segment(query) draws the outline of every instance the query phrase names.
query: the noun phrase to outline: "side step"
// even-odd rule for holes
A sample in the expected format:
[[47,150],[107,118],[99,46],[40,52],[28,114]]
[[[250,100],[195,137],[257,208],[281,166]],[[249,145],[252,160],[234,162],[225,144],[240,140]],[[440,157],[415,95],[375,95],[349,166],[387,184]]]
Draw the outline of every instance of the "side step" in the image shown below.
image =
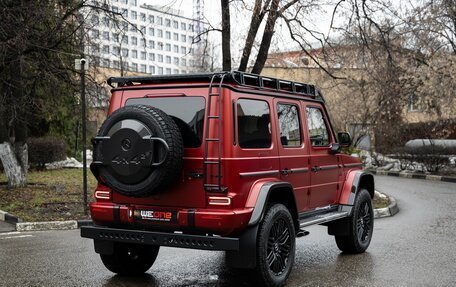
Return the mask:
[[313,216],[300,220],[300,228],[316,224],[320,224],[332,221],[343,218],[348,217],[349,213],[345,211],[333,211],[335,212],[331,212]]

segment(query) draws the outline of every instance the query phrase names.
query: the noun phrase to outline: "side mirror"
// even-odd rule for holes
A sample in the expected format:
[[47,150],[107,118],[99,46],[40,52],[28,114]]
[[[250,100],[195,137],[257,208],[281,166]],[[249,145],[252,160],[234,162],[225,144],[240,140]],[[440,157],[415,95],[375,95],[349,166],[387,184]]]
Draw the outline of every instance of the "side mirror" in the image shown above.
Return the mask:
[[350,134],[347,132],[338,132],[338,143],[340,146],[341,147],[348,147],[352,144],[352,140]]
[[341,145],[338,143],[332,143],[330,147],[330,152],[331,154],[335,154],[339,153],[341,149]]

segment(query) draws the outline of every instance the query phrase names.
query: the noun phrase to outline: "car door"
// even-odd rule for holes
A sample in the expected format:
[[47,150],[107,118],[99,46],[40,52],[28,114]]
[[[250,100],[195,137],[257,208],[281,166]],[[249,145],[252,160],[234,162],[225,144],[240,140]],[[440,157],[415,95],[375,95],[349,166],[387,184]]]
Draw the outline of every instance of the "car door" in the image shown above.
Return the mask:
[[337,193],[339,188],[340,158],[336,155],[330,153],[330,146],[334,141],[325,112],[321,105],[316,103],[307,103],[305,107],[307,131],[308,136],[306,138],[310,148],[310,208],[316,208],[323,207],[337,203]]
[[303,125],[301,109],[298,101],[279,99],[274,100],[275,115],[277,123],[278,147],[280,163],[281,179],[292,184],[294,191],[298,211],[302,212],[308,209],[308,197],[310,179],[308,145],[304,144],[302,129]]

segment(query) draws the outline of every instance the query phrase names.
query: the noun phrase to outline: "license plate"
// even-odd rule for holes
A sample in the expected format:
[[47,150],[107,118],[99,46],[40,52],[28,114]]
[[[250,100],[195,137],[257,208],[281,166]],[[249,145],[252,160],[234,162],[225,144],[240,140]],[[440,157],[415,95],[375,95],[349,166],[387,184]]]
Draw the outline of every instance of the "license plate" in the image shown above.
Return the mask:
[[163,222],[176,223],[177,221],[177,211],[173,211],[153,210],[135,210],[134,213],[134,218],[137,220],[141,220],[157,222]]

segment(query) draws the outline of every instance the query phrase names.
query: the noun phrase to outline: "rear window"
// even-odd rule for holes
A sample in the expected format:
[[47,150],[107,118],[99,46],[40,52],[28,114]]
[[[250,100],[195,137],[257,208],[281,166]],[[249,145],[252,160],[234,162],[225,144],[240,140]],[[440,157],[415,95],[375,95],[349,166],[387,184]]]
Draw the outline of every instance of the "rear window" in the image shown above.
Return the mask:
[[205,101],[204,97],[158,97],[154,98],[134,98],[127,100],[126,105],[146,105],[155,107],[163,111],[173,119],[179,128],[183,137],[184,147],[193,148],[201,146],[203,133],[203,128],[205,108]]

